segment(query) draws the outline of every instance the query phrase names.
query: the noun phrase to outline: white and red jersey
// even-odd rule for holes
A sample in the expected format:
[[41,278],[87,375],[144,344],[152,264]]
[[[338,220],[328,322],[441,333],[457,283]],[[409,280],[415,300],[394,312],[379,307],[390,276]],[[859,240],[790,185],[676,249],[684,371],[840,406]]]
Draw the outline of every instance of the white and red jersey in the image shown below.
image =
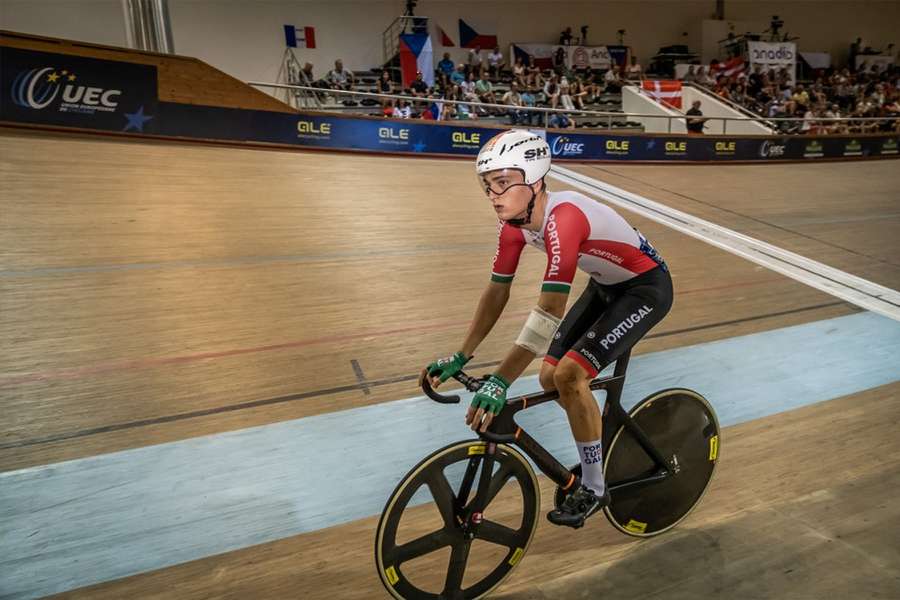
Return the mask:
[[541,291],[569,292],[577,268],[583,270],[599,283],[609,285],[624,282],[665,263],[643,236],[611,208],[575,191],[549,192],[541,231],[533,231],[514,227],[502,221],[499,226],[498,247],[493,263],[492,281],[511,282],[516,270],[522,250],[527,243],[546,253],[548,258]]

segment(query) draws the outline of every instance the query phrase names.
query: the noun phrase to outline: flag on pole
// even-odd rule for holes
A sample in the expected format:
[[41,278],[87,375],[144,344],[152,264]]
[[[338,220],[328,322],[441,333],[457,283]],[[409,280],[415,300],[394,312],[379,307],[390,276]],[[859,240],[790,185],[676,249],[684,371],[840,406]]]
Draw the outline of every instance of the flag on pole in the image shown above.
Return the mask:
[[408,88],[415,79],[417,72],[422,72],[424,81],[430,86],[434,86],[434,76],[433,53],[430,36],[422,34],[401,34],[399,51],[403,86]]
[[659,102],[672,108],[681,109],[682,105],[682,82],[678,80],[644,80],[641,87],[652,97]]
[[453,41],[446,33],[443,28],[438,25],[437,30],[440,36],[440,42],[441,46],[446,47],[455,47],[455,43]]
[[297,48],[299,43],[303,47],[312,49],[316,48],[315,39],[315,32],[314,27],[298,27],[286,24],[284,26],[286,46]]

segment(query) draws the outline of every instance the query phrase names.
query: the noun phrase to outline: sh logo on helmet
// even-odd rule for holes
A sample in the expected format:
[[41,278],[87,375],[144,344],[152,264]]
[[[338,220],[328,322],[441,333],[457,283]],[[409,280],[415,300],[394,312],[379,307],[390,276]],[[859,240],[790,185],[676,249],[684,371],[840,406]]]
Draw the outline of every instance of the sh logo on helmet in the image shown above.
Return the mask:
[[59,71],[51,67],[20,72],[13,82],[11,92],[12,100],[16,105],[37,110],[44,109],[56,100],[62,90],[61,98],[62,104],[60,110],[67,110],[73,108],[86,112],[114,110],[119,104],[113,98],[122,94],[121,90],[97,88],[73,84],[77,79],[75,74],[65,70]]

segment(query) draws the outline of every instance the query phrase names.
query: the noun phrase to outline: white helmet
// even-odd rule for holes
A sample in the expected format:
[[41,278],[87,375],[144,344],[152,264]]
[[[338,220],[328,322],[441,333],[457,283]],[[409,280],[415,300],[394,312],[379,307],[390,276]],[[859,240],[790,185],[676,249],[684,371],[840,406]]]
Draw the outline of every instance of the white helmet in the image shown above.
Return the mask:
[[512,129],[499,134],[490,139],[481,149],[478,155],[476,163],[476,169],[479,176],[488,172],[504,169],[517,169],[523,172],[525,183],[530,185],[541,180],[549,171],[551,163],[551,156],[549,147],[543,137],[524,129]]

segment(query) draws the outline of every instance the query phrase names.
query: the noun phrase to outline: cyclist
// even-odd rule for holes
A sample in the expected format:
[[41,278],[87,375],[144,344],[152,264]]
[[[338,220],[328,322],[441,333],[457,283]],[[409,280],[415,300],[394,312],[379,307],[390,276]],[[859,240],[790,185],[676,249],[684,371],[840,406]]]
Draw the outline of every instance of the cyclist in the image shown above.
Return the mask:
[[[671,279],[666,264],[646,239],[611,208],[575,191],[549,192],[545,179],[551,164],[550,149],[542,137],[524,129],[506,131],[490,139],[481,149],[476,162],[477,175],[499,219],[498,244],[490,282],[482,295],[472,323],[460,348],[454,355],[433,362],[421,372],[435,388],[461,370],[497,321],[507,302],[522,248],[528,243],[547,254],[547,264],[539,297],[512,349],[475,395],[465,419],[473,430],[486,431],[495,415],[505,406],[508,387],[538,355],[544,355],[539,378],[544,390],[557,390],[574,436],[582,467],[581,485],[570,491],[561,506],[546,515],[553,524],[577,527],[610,502],[602,471],[601,414],[588,382],[648,332],[670,309],[673,295]],[[587,286],[567,314],[564,310],[577,267],[591,275]]]

